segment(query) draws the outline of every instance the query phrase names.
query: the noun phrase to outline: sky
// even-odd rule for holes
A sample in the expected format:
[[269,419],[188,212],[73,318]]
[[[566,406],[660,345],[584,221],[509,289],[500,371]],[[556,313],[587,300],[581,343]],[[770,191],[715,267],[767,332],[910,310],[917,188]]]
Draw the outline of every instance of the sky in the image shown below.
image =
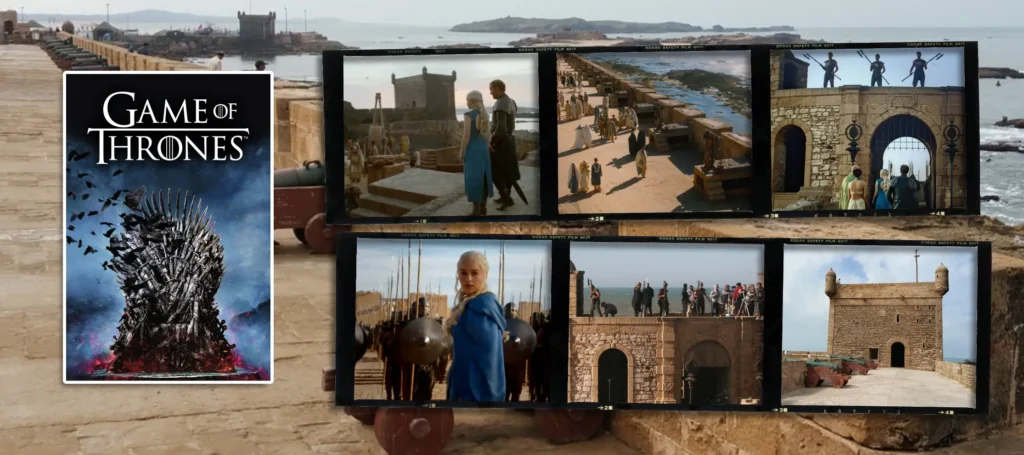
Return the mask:
[[831,267],[842,284],[885,283],[911,283],[915,281],[914,250],[918,249],[920,278],[921,282],[934,281],[934,272],[941,262],[949,269],[949,290],[943,299],[943,352],[946,359],[963,359],[976,360],[977,304],[977,248],[967,247],[864,246],[786,245],[784,262],[783,317],[783,351],[827,351],[827,336],[829,300],[824,291],[825,275]]
[[[963,1],[945,0],[861,0],[853,12],[829,11],[817,0],[780,0],[769,2],[758,0],[717,0],[712,8],[681,8],[677,0],[648,0],[640,7],[631,8],[616,0],[594,0],[581,7],[580,3],[543,0],[514,0],[510,2],[483,2],[468,0],[445,0],[442,8],[436,3],[419,0],[392,0],[363,4],[322,0],[303,0],[280,3],[251,1],[252,10],[259,11],[289,7],[294,17],[301,18],[301,11],[305,9],[310,17],[333,17],[355,22],[442,26],[507,16],[540,17],[553,18],[579,16],[590,19],[657,22],[662,21],[676,21],[709,27],[715,24],[738,26],[788,25],[810,27],[965,27],[975,26],[1017,27],[1024,5],[1016,0],[977,0],[967,7]],[[154,9],[168,9],[199,14],[234,16],[236,10],[249,8],[249,1],[227,4],[197,0],[180,0],[172,4],[155,0],[135,0],[129,4],[110,2],[111,11]],[[27,13],[104,13],[107,0],[36,0],[9,3],[0,7],[17,9],[24,5]]]
[[[925,82],[930,87],[964,87],[964,65],[962,48],[894,48],[874,49],[866,48],[861,50],[874,62],[875,54],[880,54],[886,68],[883,83],[883,87],[913,87],[913,77],[903,80],[909,73],[912,61],[916,59],[916,52],[922,52],[922,58],[927,61],[942,52],[943,56],[929,63]],[[870,86],[871,80],[870,64],[864,57],[857,54],[857,49],[837,49],[832,51],[839,67],[836,75],[835,86],[850,85]],[[827,60],[829,50],[793,50],[794,55],[799,59],[809,63],[808,72],[808,88],[822,88],[824,80],[824,71],[814,60],[806,58],[803,54],[808,54],[822,64]]]
[[496,78],[506,82],[507,93],[522,107],[538,107],[538,54],[523,54],[451,55],[429,56],[418,55],[410,56],[344,57],[345,70],[343,82],[344,98],[356,108],[367,109],[373,107],[375,93],[381,93],[384,108],[394,108],[394,87],[391,81],[392,74],[399,78],[421,74],[424,65],[431,74],[451,75],[452,71],[456,71],[455,92],[456,109],[465,108],[467,94],[474,90],[480,91],[484,97],[486,105],[490,106],[494,104],[488,92],[489,83]]
[[[486,254],[489,262],[488,286],[491,292],[498,294],[500,241],[469,239],[422,239],[422,263],[420,281],[421,291],[425,293],[431,290],[449,296],[449,306],[453,306],[457,273],[457,263],[460,256],[467,251],[478,251]],[[505,272],[506,302],[519,300],[520,292],[524,301],[529,301],[530,284],[536,276],[536,292],[543,286],[543,293],[535,293],[535,301],[543,297],[544,308],[550,308],[550,242],[545,240],[505,240],[505,252],[506,268]],[[362,238],[357,241],[356,278],[357,291],[386,291],[389,276],[397,267],[398,257],[404,257],[408,260],[409,239],[370,239]],[[419,240],[412,240],[412,292],[415,293]],[[408,271],[408,262],[403,267]]]
[[570,257],[574,265],[599,287],[633,287],[637,282],[648,280],[652,287],[660,288],[662,281],[667,281],[670,287],[678,288],[684,284],[695,285],[698,280],[703,282],[706,288],[711,288],[715,284],[756,283],[758,273],[763,273],[764,251],[763,245],[719,244],[582,242],[571,242],[570,247]]

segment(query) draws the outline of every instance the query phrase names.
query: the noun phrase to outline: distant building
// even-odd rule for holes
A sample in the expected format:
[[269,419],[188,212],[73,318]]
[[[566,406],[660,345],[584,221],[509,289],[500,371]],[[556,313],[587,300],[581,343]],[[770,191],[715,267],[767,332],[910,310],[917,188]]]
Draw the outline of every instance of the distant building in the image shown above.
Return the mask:
[[275,27],[276,13],[272,11],[265,15],[251,15],[241,11],[236,14],[239,20],[239,38],[246,40],[266,40],[273,39],[276,34]]
[[451,75],[429,74],[426,67],[422,67],[422,74],[398,78],[392,73],[392,82],[394,86],[395,102],[395,109],[408,109],[421,108],[428,112],[429,117],[441,119],[455,119],[455,94],[454,84],[457,77],[456,72],[452,71]]
[[13,34],[15,30],[18,23],[18,16],[16,11],[12,10],[9,10],[0,12],[0,25],[2,25],[2,34]]
[[98,41],[116,39],[123,35],[122,31],[105,21],[91,29],[91,38]]

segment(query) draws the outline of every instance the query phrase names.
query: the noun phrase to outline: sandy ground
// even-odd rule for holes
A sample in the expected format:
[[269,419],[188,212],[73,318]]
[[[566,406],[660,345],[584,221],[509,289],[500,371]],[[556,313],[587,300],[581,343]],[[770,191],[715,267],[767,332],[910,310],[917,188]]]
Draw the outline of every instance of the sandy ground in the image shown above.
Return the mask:
[[[577,120],[560,122],[558,129],[559,212],[575,214],[692,212],[749,210],[749,200],[743,198],[714,203],[707,201],[693,185],[693,167],[701,163],[702,155],[694,150],[667,153],[649,152],[646,178],[638,176],[634,159],[629,155],[628,142],[629,133],[623,129],[614,142],[606,142],[593,128],[592,135],[594,140],[591,148],[581,150],[573,148],[576,128],[580,125],[591,127],[594,122],[592,114]],[[578,166],[583,160],[591,165],[596,157],[603,168],[602,191],[598,192],[591,184],[590,192],[571,194],[568,185],[570,165],[574,163]],[[585,86],[582,90],[588,94],[588,103],[595,107],[602,104],[604,97],[596,95],[597,89]],[[560,61],[558,71],[571,70],[570,65]],[[571,96],[572,90],[564,87],[559,89],[567,99]],[[612,114],[619,116],[617,108],[612,110]]]
[[[61,73],[37,46],[0,46],[0,205],[0,278],[5,284],[0,313],[0,454],[24,455],[123,454],[227,455],[272,454],[383,454],[370,427],[364,427],[332,405],[334,395],[320,390],[321,370],[334,364],[334,255],[310,256],[287,231],[278,231],[275,266],[275,384],[262,386],[99,386],[62,384],[62,242]],[[528,413],[508,411],[456,411],[456,431],[445,453],[476,454],[566,451],[539,438]],[[636,453],[608,434],[571,448],[599,455]]]

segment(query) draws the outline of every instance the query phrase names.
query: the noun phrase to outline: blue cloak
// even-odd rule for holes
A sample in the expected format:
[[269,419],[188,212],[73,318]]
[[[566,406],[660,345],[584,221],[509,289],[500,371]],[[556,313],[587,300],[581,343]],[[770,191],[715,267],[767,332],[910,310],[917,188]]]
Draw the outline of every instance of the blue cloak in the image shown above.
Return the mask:
[[504,402],[506,394],[506,388],[503,349],[503,335],[506,330],[506,324],[501,305],[493,293],[487,292],[468,301],[464,311],[456,324],[452,326],[453,354],[448,374],[448,397],[449,401]]

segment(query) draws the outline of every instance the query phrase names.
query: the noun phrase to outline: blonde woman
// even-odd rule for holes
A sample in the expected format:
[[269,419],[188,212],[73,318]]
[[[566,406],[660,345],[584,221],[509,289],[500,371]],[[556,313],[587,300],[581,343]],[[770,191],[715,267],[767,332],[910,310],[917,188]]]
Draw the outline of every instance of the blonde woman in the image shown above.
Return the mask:
[[464,115],[463,136],[460,157],[464,164],[464,185],[467,198],[473,207],[471,216],[479,216],[486,215],[486,206],[488,198],[493,196],[493,181],[489,148],[490,125],[482,95],[479,91],[471,91],[467,96],[467,106],[470,110]]
[[457,264],[456,305],[447,322],[447,328],[452,340],[452,361],[448,371],[448,401],[503,402],[506,397],[506,388],[503,344],[508,335],[502,306],[494,294],[488,291],[487,282],[489,267],[486,257],[478,251],[470,251],[461,255]]
[[874,194],[875,194],[874,208],[877,210],[891,210],[892,206],[889,201],[888,195],[890,188],[890,172],[886,169],[882,169],[880,172],[879,177],[876,181]]

